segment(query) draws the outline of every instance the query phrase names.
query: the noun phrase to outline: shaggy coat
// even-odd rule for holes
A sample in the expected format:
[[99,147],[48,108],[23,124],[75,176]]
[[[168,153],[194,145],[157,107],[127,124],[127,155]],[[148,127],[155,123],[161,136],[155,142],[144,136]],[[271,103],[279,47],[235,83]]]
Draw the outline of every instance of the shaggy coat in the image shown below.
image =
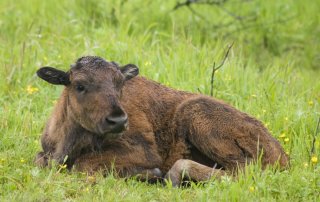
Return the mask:
[[219,177],[244,166],[261,158],[262,167],[276,164],[281,168],[285,168],[288,164],[288,159],[277,139],[273,138],[261,122],[221,101],[208,96],[175,90],[140,76],[135,77],[138,73],[138,68],[131,64],[121,67],[113,62],[108,62],[99,57],[88,56],[78,59],[67,73],[50,67],[41,68],[38,72],[39,77],[51,83],[65,86],[61,96],[48,122],[41,138],[43,151],[37,154],[36,161],[39,166],[47,166],[51,158],[61,164],[66,163],[69,168],[73,167],[78,170],[91,172],[100,171],[107,171],[113,168],[123,177],[136,175],[142,178],[164,177],[172,180],[173,185],[179,185],[182,179],[182,172],[187,179],[198,181],[207,180],[213,176]]

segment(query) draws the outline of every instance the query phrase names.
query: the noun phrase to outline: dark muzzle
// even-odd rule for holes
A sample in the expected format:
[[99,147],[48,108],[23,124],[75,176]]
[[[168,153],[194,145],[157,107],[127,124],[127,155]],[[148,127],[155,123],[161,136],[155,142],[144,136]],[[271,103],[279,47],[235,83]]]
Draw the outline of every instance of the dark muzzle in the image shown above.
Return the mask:
[[128,121],[128,118],[126,114],[124,114],[120,116],[109,116],[105,118],[105,121],[108,127],[110,133],[118,133],[122,132],[126,129]]

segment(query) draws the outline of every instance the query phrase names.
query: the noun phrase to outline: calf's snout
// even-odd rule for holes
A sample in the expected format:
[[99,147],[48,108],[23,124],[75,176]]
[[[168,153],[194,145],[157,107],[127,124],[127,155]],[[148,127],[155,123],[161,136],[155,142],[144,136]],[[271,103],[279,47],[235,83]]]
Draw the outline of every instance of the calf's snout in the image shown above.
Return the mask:
[[125,130],[127,126],[128,120],[128,118],[126,114],[119,116],[108,116],[105,118],[105,122],[107,125],[111,133],[119,133]]

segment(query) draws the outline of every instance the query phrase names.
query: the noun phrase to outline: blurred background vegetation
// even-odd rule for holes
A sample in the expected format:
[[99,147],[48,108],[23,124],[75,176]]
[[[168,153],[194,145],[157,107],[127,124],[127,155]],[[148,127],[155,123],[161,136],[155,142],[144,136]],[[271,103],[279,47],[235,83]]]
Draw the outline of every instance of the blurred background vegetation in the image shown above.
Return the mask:
[[[285,0],[281,1],[271,0],[267,2],[260,0],[199,0],[173,1],[137,0],[131,1],[125,0],[117,1],[81,0],[59,1],[18,1],[1,1],[1,45],[8,45],[4,49],[12,53],[13,49],[20,48],[24,43],[26,48],[37,45],[29,43],[38,37],[45,38],[40,40],[38,46],[45,45],[40,42],[49,37],[52,42],[58,40],[77,47],[84,42],[95,44],[98,46],[111,47],[124,35],[130,38],[145,36],[143,44],[154,45],[158,43],[166,43],[166,41],[177,41],[181,38],[189,40],[198,47],[216,43],[220,41],[234,41],[241,50],[244,57],[257,62],[262,68],[269,64],[269,60],[281,59],[290,61],[300,68],[319,68],[320,58],[319,38],[320,34],[319,10],[320,2],[311,0],[307,1],[299,1]],[[110,39],[108,44],[100,44],[99,40],[103,34]],[[107,29],[112,29],[114,34],[110,36],[103,32]],[[96,46],[91,46],[92,50]]]
[[[318,161],[320,146],[319,136],[313,144],[320,110],[320,36],[320,1],[312,0],[173,0],[169,1],[157,0],[14,0],[0,0],[0,187],[1,201],[70,200],[137,200],[141,201],[160,200],[222,200],[229,201],[266,200],[316,201],[320,196],[320,170]],[[234,44],[224,66],[215,75],[214,91],[213,95],[258,118],[282,144],[291,159],[291,168],[283,172],[278,172],[271,169],[261,172],[258,166],[249,167],[247,173],[240,176],[237,181],[224,180],[220,182],[213,181],[204,186],[193,184],[191,189],[172,189],[171,187],[151,186],[131,180],[127,181],[97,175],[93,183],[87,176],[77,173],[59,173],[54,169],[38,169],[32,163],[35,153],[41,149],[39,139],[46,120],[61,92],[62,88],[58,86],[51,86],[36,78],[35,73],[39,67],[48,65],[67,70],[70,64],[83,55],[96,55],[125,64],[134,63],[140,67],[141,75],[178,89],[209,94],[212,66],[221,62],[229,44]],[[311,146],[315,144],[315,150],[311,152]]]

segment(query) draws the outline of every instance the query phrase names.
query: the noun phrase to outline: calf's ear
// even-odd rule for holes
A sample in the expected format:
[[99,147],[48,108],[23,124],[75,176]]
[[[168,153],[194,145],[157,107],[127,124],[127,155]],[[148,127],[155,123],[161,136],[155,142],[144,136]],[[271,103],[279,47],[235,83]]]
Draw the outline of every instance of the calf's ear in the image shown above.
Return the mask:
[[125,76],[125,80],[128,80],[138,75],[139,73],[139,69],[136,65],[130,64],[128,64],[126,65],[122,67],[121,66],[121,71],[124,76]]
[[69,75],[69,74],[63,71],[56,69],[52,67],[42,67],[37,71],[37,75],[42,79],[52,84],[59,85],[66,85],[70,84]]

